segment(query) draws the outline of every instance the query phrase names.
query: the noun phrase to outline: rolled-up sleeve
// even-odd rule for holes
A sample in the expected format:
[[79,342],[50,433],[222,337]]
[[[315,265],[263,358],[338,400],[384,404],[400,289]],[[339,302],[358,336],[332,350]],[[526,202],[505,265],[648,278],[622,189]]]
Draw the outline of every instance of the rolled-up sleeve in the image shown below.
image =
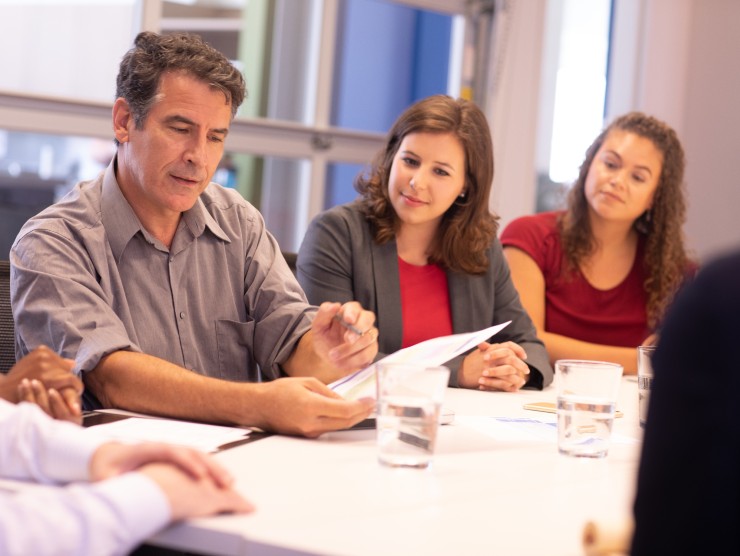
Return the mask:
[[249,315],[255,321],[254,344],[254,357],[261,364],[263,378],[272,379],[282,376],[279,365],[288,359],[300,339],[310,328],[317,309],[308,303],[306,296],[282,255],[276,240],[266,229],[260,216],[256,215],[252,238],[247,242],[248,254],[245,263],[244,301]]
[[108,269],[95,264],[85,246],[84,238],[73,238],[73,232],[53,225],[34,227],[17,239],[11,251],[11,299],[16,327],[16,357],[21,358],[37,346],[46,345],[64,357],[75,359],[77,373],[93,370],[103,356],[121,349],[139,350],[132,342],[124,325],[114,310],[110,297],[100,284]]

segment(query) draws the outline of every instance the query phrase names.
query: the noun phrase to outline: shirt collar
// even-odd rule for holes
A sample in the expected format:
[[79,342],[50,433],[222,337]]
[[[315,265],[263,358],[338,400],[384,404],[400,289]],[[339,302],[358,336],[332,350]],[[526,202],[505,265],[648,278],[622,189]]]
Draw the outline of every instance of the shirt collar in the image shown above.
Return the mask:
[[[119,261],[127,244],[136,233],[140,231],[149,240],[153,239],[143,226],[122,193],[116,178],[115,171],[117,163],[117,156],[115,156],[104,172],[101,199],[101,217],[115,260]],[[200,237],[207,227],[213,235],[226,242],[231,242],[229,238],[210,213],[206,209],[200,197],[191,209],[182,214],[182,221],[195,237]]]

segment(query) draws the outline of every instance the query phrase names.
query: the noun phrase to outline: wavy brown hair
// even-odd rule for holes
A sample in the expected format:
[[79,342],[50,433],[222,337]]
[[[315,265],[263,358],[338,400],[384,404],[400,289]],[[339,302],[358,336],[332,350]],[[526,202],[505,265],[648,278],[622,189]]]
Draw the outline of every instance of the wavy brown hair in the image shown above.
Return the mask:
[[585,193],[585,183],[593,160],[608,134],[614,130],[626,131],[650,140],[663,156],[662,169],[651,208],[636,219],[633,225],[636,231],[645,237],[645,247],[643,264],[647,275],[644,286],[648,299],[646,308],[648,324],[654,330],[662,318],[667,307],[692,266],[685,245],[682,228],[686,219],[686,201],[684,180],[685,158],[683,149],[675,131],[664,122],[640,112],[630,112],[616,119],[602,131],[587,150],[578,177],[569,194],[566,211],[560,219],[559,225],[567,268],[573,270],[596,249],[596,241],[592,234],[588,215],[589,211]]
[[239,70],[220,52],[209,45],[198,35],[186,33],[177,33],[162,35],[151,32],[141,32],[135,38],[134,45],[124,56],[121,61],[117,78],[116,98],[124,98],[128,104],[137,128],[141,129],[148,114],[157,97],[161,76],[166,73],[182,71],[222,92],[231,107],[232,119],[246,96],[245,80]]
[[400,115],[389,132],[385,147],[379,151],[369,168],[355,179],[354,186],[361,196],[360,202],[364,214],[370,223],[377,243],[382,245],[393,239],[400,224],[389,198],[389,178],[393,160],[404,138],[412,133],[452,133],[461,141],[465,154],[465,198],[456,200],[443,216],[429,254],[429,262],[447,269],[473,274],[484,274],[489,263],[485,252],[496,235],[498,217],[490,212],[488,205],[494,170],[492,139],[487,121],[481,110],[472,102],[443,95],[435,95],[416,102]]

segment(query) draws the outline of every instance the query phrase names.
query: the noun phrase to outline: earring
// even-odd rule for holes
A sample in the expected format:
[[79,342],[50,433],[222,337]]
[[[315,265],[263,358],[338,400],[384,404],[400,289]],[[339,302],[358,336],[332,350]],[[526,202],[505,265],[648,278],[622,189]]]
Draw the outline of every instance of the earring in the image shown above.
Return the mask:
[[643,234],[648,234],[651,229],[651,220],[652,218],[651,213],[651,209],[648,209],[638,217],[634,224],[635,229],[639,232]]
[[458,195],[459,200],[460,199],[465,199],[466,195],[466,192],[465,191],[461,192],[462,193]]

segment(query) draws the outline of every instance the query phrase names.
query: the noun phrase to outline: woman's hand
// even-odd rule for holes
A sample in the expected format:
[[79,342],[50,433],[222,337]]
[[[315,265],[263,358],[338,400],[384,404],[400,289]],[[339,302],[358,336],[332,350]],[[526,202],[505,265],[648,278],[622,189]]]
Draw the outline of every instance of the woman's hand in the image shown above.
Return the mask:
[[499,344],[490,344],[483,341],[475,350],[465,357],[458,373],[458,383],[461,387],[485,390],[514,392],[523,387],[528,381],[530,370],[525,361],[526,353],[522,347],[513,342],[506,342]]

